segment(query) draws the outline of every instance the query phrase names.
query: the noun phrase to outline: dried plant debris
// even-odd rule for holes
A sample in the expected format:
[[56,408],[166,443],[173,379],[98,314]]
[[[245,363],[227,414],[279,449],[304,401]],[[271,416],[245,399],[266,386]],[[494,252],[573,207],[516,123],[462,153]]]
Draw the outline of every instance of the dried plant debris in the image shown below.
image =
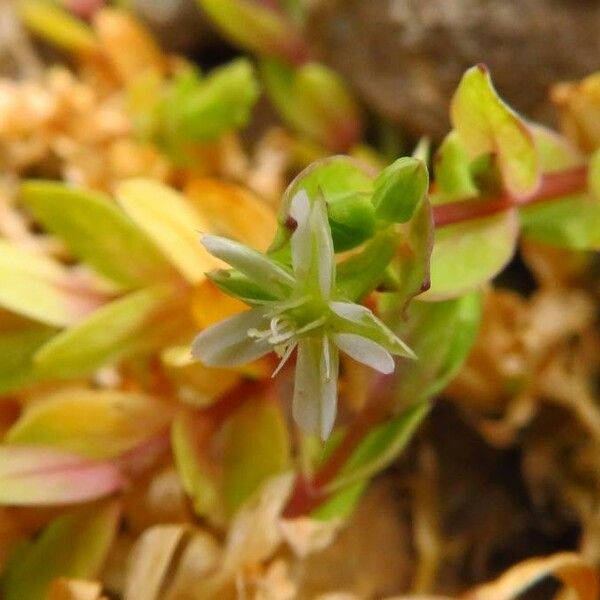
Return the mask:
[[[600,178],[598,76],[557,85],[551,94],[562,124],[562,134],[527,121],[509,107],[494,89],[491,72],[481,64],[466,70],[448,107],[452,129],[433,151],[422,141],[411,156],[399,156],[392,139],[364,142],[365,113],[340,75],[315,60],[303,35],[304,3],[260,0],[197,0],[204,16],[243,52],[206,70],[187,57],[166,53],[126,1],[17,0],[0,6],[0,58],[0,372],[0,596],[8,600],[287,600],[514,599],[519,597],[594,600],[599,597],[600,529],[598,262],[594,252],[600,248]],[[253,116],[263,94],[271,103],[267,120]],[[156,3],[144,3],[151,13],[170,19]]]

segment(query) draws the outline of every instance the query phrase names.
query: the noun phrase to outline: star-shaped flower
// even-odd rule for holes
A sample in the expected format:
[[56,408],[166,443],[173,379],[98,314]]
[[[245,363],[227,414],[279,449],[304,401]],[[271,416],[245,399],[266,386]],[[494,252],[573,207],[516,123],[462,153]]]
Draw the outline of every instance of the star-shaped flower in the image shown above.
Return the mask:
[[274,350],[281,359],[274,376],[297,348],[297,355],[293,408],[294,418],[305,431],[319,434],[323,440],[330,434],[335,420],[337,401],[337,382],[340,350],[356,360],[383,373],[391,373],[395,366],[392,354],[414,358],[414,353],[380,320],[367,307],[347,301],[336,294],[336,271],[334,251],[325,200],[321,196],[311,204],[307,195],[302,190],[293,199],[290,206],[290,221],[295,228],[290,238],[292,265],[291,269],[239,243],[217,236],[205,235],[201,241],[210,253],[228,263],[260,289],[267,299],[253,301],[254,308],[210,327],[199,334],[193,342],[193,356],[208,366],[233,367],[256,359]]

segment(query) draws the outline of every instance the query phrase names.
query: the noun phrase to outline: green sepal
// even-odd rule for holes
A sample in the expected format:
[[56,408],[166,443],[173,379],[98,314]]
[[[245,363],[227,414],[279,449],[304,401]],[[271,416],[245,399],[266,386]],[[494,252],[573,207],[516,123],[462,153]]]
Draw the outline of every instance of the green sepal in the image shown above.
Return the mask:
[[339,296],[353,302],[358,302],[366,295],[378,287],[381,282],[388,279],[388,267],[395,253],[399,238],[397,234],[389,230],[381,232],[371,239],[359,253],[355,254],[338,264],[336,286]]
[[375,180],[372,201],[378,218],[393,223],[404,223],[409,220],[428,192],[428,174],[426,166],[421,160],[411,157],[402,157],[384,169]]
[[276,300],[276,296],[270,294],[263,288],[257,285],[246,276],[234,269],[227,270],[223,269],[207,273],[207,277],[222,291],[228,295],[239,299],[251,305],[255,304],[259,304],[266,301],[272,301]]

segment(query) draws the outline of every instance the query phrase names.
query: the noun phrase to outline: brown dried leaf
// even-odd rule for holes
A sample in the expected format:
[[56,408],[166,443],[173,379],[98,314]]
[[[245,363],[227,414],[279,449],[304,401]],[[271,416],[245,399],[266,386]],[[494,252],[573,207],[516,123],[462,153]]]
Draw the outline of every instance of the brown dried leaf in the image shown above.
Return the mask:
[[463,595],[460,600],[511,600],[516,598],[525,591],[547,577],[554,577],[577,594],[578,600],[597,600],[600,594],[600,582],[597,570],[578,554],[565,552],[556,554],[546,557],[539,557],[526,560],[514,566],[493,582],[478,587]]

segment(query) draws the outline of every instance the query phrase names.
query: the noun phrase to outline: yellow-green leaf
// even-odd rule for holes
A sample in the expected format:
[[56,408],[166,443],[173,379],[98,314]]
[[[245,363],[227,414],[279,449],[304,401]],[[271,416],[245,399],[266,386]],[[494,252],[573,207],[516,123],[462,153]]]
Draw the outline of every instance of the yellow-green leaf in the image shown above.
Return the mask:
[[497,215],[442,227],[436,230],[433,251],[431,256],[430,271],[431,284],[429,290],[418,298],[425,300],[440,300],[458,296],[475,289],[489,281],[504,268],[514,254],[518,235],[518,218],[515,210],[509,210]]
[[142,394],[109,390],[67,389],[39,399],[27,406],[23,414],[6,434],[5,441],[11,444],[43,445],[77,453],[90,458],[111,458],[128,451],[164,429],[170,420],[171,410],[167,405]]
[[301,40],[297,33],[283,17],[278,13],[249,0],[196,0],[200,6],[219,27],[225,35],[234,43],[263,55],[276,55],[296,63],[303,56],[304,50]]
[[468,70],[464,75],[452,100],[451,107],[451,117],[453,125],[463,145],[472,158],[488,153],[495,155],[503,177],[504,184],[509,192],[517,197],[525,196],[534,190],[539,183],[540,173],[538,159],[532,134],[525,122],[500,99],[493,87],[489,73],[482,64]]
[[149,322],[156,314],[169,295],[171,290],[166,286],[153,286],[131,293],[102,307],[81,323],[63,331],[39,349],[33,358],[40,376],[51,377],[70,377],[88,374],[97,369],[126,355],[137,344],[142,342],[144,336],[152,332],[147,331]]
[[0,240],[0,306],[8,310],[51,326],[65,326],[76,322],[91,312],[101,303],[102,299],[91,290],[76,281],[67,268],[52,259],[17,247],[4,240]]
[[200,233],[208,233],[208,226],[206,222],[185,197],[165,185],[154,181],[142,179],[132,179],[119,184],[116,194],[119,202],[126,212],[150,237],[185,278],[192,283],[198,283],[204,279],[206,272],[218,266],[217,262],[204,248],[200,243]]
[[223,486],[224,498],[227,510],[231,514],[269,478],[285,470],[289,465],[290,446],[289,433],[279,405],[263,399],[248,400],[225,424],[223,431]]
[[214,467],[210,465],[205,454],[202,450],[203,437],[200,424],[194,420],[193,415],[185,411],[181,411],[174,420],[171,432],[171,442],[175,461],[184,489],[191,499],[196,513],[213,521],[222,521],[224,511],[221,502],[220,478]]
[[68,11],[52,0],[17,0],[19,13],[28,28],[46,40],[66,50],[76,52],[88,52],[94,49],[97,45],[94,34],[90,27],[82,21],[72,16]]
[[120,508],[117,502],[109,502],[100,505],[90,506],[76,510],[55,519],[43,530],[40,536],[18,547],[11,558],[4,576],[2,589],[5,600],[45,600],[54,579],[59,577],[90,578],[96,577],[106,558],[116,534],[120,516]]
[[56,334],[56,330],[51,328],[32,324],[19,329],[0,333],[0,393],[22,388],[35,381],[36,375],[32,359],[38,348]]
[[61,238],[76,257],[86,262],[103,275],[126,287],[138,286],[142,283],[169,276],[172,270],[162,254],[148,238],[115,204],[111,199],[97,192],[70,188],[59,182],[32,180],[22,184],[21,197],[25,204],[44,228]]

